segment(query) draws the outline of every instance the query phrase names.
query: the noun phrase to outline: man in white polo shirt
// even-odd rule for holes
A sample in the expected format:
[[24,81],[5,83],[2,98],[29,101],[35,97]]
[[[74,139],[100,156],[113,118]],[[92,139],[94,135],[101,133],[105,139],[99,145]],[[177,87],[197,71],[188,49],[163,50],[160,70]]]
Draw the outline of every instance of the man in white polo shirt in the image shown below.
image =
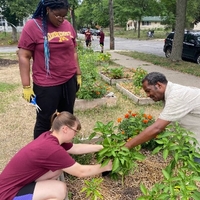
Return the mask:
[[200,145],[200,88],[189,87],[177,84],[167,81],[166,77],[162,73],[156,72],[151,72],[144,78],[142,82],[144,91],[146,92],[147,96],[151,98],[154,102],[160,101],[164,101],[164,107],[157,120],[150,126],[136,136],[131,140],[125,144],[126,147],[131,148],[148,141],[156,137],[159,133],[163,131],[167,125],[173,122],[177,121],[181,126],[194,133],[197,140]]

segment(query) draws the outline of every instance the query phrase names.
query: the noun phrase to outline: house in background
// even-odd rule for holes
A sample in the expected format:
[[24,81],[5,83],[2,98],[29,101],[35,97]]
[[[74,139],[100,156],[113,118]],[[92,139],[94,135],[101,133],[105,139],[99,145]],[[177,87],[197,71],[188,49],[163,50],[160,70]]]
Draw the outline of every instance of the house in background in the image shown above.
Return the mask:
[[[0,14],[0,32],[12,32],[12,27],[11,27],[9,22],[7,21],[6,20],[3,16],[3,15]],[[21,32],[24,25],[29,18],[25,18],[24,20],[19,22],[19,26],[15,27],[17,28],[17,32]]]
[[200,30],[200,23],[197,24],[193,26],[195,27],[192,29],[196,30]]
[[[153,30],[159,28],[165,28],[165,25],[161,24],[162,20],[163,19],[159,16],[145,16],[147,17],[142,17],[141,23],[140,25],[140,29],[143,30]],[[139,26],[138,25],[136,20],[128,20],[127,24],[126,25],[126,30],[128,30],[137,29],[135,28]],[[194,30],[200,30],[200,23],[196,24],[198,25],[194,25]]]
[[[166,28],[164,27],[166,26],[161,24],[162,20],[160,16],[149,16],[145,17],[142,17],[141,23],[140,25],[140,29],[143,30],[155,29],[160,28]],[[136,25],[138,28],[137,21],[133,20],[128,20],[126,27],[126,30],[130,30],[135,29]]]

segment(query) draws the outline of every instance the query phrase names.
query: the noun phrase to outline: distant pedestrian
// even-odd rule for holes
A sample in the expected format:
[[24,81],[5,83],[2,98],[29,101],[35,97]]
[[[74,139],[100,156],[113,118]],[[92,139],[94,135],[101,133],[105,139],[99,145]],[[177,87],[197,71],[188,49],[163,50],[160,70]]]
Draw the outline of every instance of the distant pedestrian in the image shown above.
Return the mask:
[[92,37],[92,31],[91,33],[90,28],[88,28],[85,32],[85,38],[86,46],[87,48],[91,46],[91,42],[93,38]]
[[105,35],[102,29],[100,29],[99,36],[98,35],[99,39],[99,43],[101,48],[101,53],[103,53],[104,49],[104,41]]

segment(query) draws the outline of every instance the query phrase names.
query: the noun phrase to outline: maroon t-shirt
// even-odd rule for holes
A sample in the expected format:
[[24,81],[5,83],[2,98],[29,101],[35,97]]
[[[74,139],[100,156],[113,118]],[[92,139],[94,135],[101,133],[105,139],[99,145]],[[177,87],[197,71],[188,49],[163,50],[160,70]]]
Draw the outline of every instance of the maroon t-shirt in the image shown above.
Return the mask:
[[71,143],[66,143],[60,146],[58,139],[50,134],[51,132],[49,131],[42,134],[36,139],[31,142],[20,150],[10,161],[0,175],[0,200],[12,200],[16,195],[21,188],[26,185],[34,181],[49,171],[54,171],[66,168],[71,166],[75,164],[75,160],[65,151],[70,149],[74,145]]
[[104,38],[105,36],[103,32],[101,30],[99,34],[100,38],[99,42],[102,43],[104,42]]
[[76,73],[77,69],[77,63],[74,57],[74,55],[76,44],[76,33],[73,28],[71,24],[66,20],[58,27],[53,26],[51,23],[48,23],[48,37],[50,53],[50,75],[47,75],[47,72],[45,68],[44,46],[44,42],[42,30],[42,23],[41,19],[36,19],[37,25],[33,19],[30,19],[25,25],[21,34],[19,42],[17,47],[32,51],[33,53],[33,63],[32,67],[33,75],[33,82],[40,86],[54,86],[62,84],[66,82]]
[[85,34],[85,36],[86,40],[91,41],[92,33],[90,31],[86,31]]

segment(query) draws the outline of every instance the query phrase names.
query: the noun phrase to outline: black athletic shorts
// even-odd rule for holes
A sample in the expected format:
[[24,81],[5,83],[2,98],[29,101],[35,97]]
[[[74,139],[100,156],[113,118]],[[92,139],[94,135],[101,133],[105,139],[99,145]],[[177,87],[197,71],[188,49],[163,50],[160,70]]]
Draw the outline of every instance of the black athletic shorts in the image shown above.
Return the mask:
[[13,200],[32,200],[33,194],[35,188],[36,182],[33,182],[29,184],[20,189],[16,196],[15,196]]

